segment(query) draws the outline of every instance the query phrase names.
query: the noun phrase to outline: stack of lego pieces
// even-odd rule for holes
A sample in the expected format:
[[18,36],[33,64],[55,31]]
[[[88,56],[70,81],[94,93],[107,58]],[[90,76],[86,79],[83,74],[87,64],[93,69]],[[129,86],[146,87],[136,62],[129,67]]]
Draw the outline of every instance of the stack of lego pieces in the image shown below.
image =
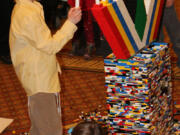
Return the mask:
[[171,78],[171,73],[170,58],[169,54],[168,45],[164,43],[153,43],[142,50],[134,56],[127,60],[116,59],[113,53],[104,60],[105,64],[105,71],[106,75],[105,78],[107,90],[107,105],[109,114],[108,115],[108,121],[107,121],[111,133],[115,134],[127,135],[131,134],[136,135],[136,134],[141,135],[168,135],[172,130],[172,115],[171,92],[171,86],[170,82]]
[[180,135],[180,121],[178,121],[174,123],[173,132],[174,134],[172,135]]

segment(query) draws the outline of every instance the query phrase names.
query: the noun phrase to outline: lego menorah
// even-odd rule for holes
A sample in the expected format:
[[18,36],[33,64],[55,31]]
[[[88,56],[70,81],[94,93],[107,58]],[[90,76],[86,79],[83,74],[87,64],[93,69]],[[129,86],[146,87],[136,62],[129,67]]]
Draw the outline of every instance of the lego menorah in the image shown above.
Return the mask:
[[104,59],[105,67],[104,65],[105,73],[105,80],[107,91],[107,97],[108,117],[107,124],[109,128],[109,132],[115,135],[166,135],[170,135],[173,122],[172,123],[172,118],[171,73],[170,56],[168,46],[166,43],[162,43],[154,42],[157,38],[161,17],[163,10],[164,0],[103,0],[93,5],[92,12],[107,41],[112,49],[113,53],[108,56]]

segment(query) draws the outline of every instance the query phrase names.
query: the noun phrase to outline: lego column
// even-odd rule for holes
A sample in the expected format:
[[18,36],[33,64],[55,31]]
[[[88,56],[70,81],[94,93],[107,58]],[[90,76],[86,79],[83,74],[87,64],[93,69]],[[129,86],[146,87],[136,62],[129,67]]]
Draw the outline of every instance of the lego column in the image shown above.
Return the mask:
[[166,43],[156,43],[154,42],[129,59],[127,60],[116,59],[115,54],[111,54],[106,58],[104,59],[105,67],[105,80],[107,91],[107,96],[108,118],[107,123],[109,127],[109,132],[115,135],[130,135],[128,134],[137,135],[171,135],[171,128],[173,124],[172,119],[172,99],[171,90],[172,92],[171,83],[171,73],[170,56],[168,46]]

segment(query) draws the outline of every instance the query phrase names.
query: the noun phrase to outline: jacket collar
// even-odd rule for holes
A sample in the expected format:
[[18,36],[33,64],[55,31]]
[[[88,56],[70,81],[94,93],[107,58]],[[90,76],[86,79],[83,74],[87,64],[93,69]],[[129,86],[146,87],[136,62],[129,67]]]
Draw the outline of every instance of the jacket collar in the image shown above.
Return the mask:
[[42,5],[38,2],[35,0],[33,2],[30,0],[15,0],[16,3],[20,3],[29,4],[33,6],[34,5],[38,5],[41,9],[42,7]]
[[16,3],[21,2],[28,2],[32,3],[32,1],[30,0],[15,0]]
[[27,3],[31,4],[36,3],[40,3],[35,0],[33,2],[30,0],[15,0],[16,3]]

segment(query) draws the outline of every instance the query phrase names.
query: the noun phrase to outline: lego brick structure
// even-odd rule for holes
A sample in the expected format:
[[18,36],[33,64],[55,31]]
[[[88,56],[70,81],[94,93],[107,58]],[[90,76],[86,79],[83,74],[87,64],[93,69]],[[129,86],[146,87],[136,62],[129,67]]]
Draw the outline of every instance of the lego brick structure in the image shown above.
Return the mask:
[[114,135],[118,134],[123,135],[127,135],[131,134],[136,135],[170,135],[172,124],[172,114],[171,91],[172,91],[170,82],[171,78],[171,73],[170,56],[168,46],[166,43],[155,43],[155,42],[148,46],[147,46],[138,53],[128,60],[124,60],[118,59],[112,54],[104,59],[105,67],[105,79],[107,91],[108,120],[107,123],[109,126],[110,133]]
[[[136,1],[136,0],[131,1],[130,5],[127,0],[125,3],[123,0],[112,1],[114,0],[104,0],[106,1],[101,1],[101,4],[97,4],[93,6],[92,11],[93,14],[103,33],[106,39],[111,47],[114,54],[118,59],[126,59],[134,55],[145,46],[149,44],[157,38],[157,35],[163,8],[164,0],[140,0]],[[132,11],[132,7],[137,7],[133,10]]]

